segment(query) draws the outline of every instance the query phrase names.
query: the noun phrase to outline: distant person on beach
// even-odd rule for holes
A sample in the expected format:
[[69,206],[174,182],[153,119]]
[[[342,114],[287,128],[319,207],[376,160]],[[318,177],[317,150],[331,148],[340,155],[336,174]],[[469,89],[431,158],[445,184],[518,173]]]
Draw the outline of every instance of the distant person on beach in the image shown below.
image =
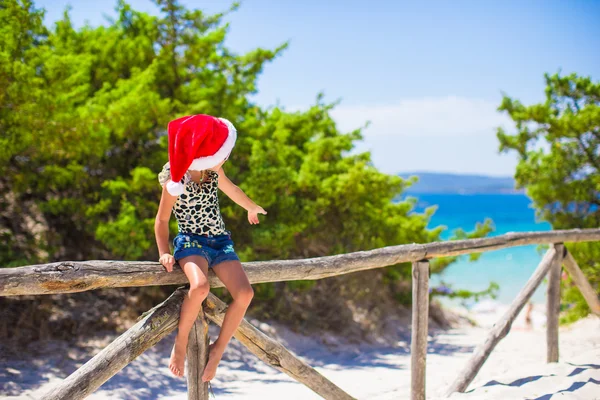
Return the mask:
[[530,330],[533,329],[532,319],[533,303],[529,302],[527,306],[525,317],[525,327]]
[[[190,286],[181,308],[178,331],[170,358],[169,368],[175,376],[183,376],[185,359],[189,333],[209,292],[208,269],[212,268],[234,299],[227,309],[219,336],[209,347],[209,358],[202,377],[203,382],[209,381],[215,376],[217,368],[226,347],[245,314],[253,297],[253,289],[236,253],[230,231],[226,230],[220,211],[217,193],[219,188],[237,204],[247,210],[249,224],[259,224],[258,214],[266,214],[265,210],[256,204],[224,174],[223,165],[230,155],[236,140],[236,129],[228,120],[207,115],[192,115],[171,121],[168,125],[169,160],[157,177],[163,188],[155,223],[155,234],[161,263],[169,273],[177,261],[188,278]],[[172,255],[169,246],[169,222],[172,210],[177,220],[179,232],[173,241],[174,250]]]

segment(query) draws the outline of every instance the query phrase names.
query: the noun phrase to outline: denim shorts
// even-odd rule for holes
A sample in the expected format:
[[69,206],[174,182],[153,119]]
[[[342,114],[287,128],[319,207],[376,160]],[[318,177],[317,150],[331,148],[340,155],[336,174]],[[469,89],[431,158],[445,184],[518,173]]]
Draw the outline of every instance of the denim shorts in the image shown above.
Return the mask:
[[239,258],[235,252],[230,234],[214,235],[202,235],[186,233],[180,233],[173,239],[174,251],[174,257],[176,261],[188,256],[195,255],[201,256],[207,260],[209,268],[225,261],[235,260],[239,261]]

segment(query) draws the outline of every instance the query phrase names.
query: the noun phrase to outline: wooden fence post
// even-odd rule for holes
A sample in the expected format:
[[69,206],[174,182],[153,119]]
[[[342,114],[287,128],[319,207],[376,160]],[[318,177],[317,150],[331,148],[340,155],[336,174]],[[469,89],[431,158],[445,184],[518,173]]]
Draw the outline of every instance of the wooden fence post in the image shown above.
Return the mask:
[[464,392],[475,377],[497,344],[507,335],[510,330],[512,323],[545,277],[550,269],[555,259],[556,251],[554,248],[550,248],[547,252],[529,280],[513,301],[508,309],[502,317],[493,327],[490,331],[484,342],[478,346],[464,368],[456,379],[446,392],[448,398],[453,392]]
[[548,280],[546,309],[547,317],[546,331],[547,341],[547,363],[558,362],[559,356],[559,345],[558,341],[559,329],[559,324],[561,276],[561,271],[564,249],[563,243],[557,243],[552,246],[557,250],[548,274]]
[[188,400],[209,400],[208,389],[208,382],[202,382],[201,378],[208,359],[208,348],[209,344],[208,327],[208,322],[204,315],[203,309],[201,310],[190,332],[186,356],[187,360],[187,372]]
[[426,364],[428,329],[429,299],[429,262],[426,260],[412,262],[412,324],[411,328],[412,332],[411,337],[411,400],[425,400],[426,372]]
[[577,264],[577,263],[573,256],[569,251],[565,251],[565,256],[563,260],[563,265],[582,294],[586,301],[592,312],[598,316],[600,316],[600,301],[593,288]]

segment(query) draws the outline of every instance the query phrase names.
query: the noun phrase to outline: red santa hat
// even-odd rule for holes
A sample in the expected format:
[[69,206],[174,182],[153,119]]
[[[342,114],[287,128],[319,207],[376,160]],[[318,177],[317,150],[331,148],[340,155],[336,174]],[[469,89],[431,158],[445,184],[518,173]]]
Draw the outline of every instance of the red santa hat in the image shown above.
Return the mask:
[[181,182],[187,170],[203,170],[211,168],[226,160],[235,145],[237,135],[236,130],[232,123],[223,118],[218,118],[208,115],[200,114],[178,118],[168,123],[168,140],[171,180],[167,184],[167,191],[172,195],[181,195],[184,191],[184,186]]

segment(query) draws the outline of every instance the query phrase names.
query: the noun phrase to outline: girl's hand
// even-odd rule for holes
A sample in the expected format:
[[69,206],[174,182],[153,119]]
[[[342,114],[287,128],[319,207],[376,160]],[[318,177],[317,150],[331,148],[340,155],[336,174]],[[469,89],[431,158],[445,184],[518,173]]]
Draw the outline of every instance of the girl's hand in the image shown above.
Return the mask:
[[165,253],[160,257],[159,262],[166,268],[167,272],[172,272],[175,261],[174,257],[170,254],[169,253]]
[[248,220],[250,224],[259,224],[258,214],[262,214],[266,215],[267,213],[263,208],[259,206],[256,206],[250,210],[248,210]]

